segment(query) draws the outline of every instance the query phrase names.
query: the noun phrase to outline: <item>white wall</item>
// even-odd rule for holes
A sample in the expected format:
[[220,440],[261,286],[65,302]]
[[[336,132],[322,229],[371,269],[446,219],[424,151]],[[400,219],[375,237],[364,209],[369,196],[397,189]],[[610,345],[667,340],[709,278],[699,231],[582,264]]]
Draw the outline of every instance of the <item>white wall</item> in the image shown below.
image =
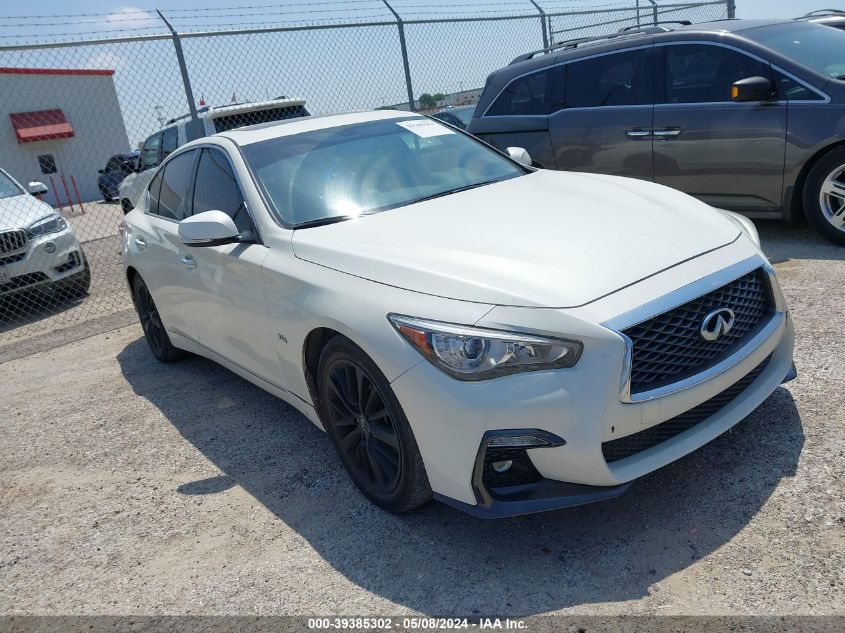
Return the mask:
[[[67,199],[58,174],[64,174],[72,197],[77,198],[68,177],[74,176],[84,202],[102,198],[97,186],[97,170],[104,167],[109,157],[116,153],[131,151],[112,76],[108,75],[67,75],[11,74],[0,72],[0,165],[24,185],[31,180],[41,180],[52,189],[49,177],[41,174],[37,158],[40,154],[54,154],[59,172],[53,176],[61,201]],[[45,110],[61,109],[76,134],[70,138],[39,141],[21,144],[17,141],[9,114]],[[55,203],[54,191],[46,195],[46,202]]]

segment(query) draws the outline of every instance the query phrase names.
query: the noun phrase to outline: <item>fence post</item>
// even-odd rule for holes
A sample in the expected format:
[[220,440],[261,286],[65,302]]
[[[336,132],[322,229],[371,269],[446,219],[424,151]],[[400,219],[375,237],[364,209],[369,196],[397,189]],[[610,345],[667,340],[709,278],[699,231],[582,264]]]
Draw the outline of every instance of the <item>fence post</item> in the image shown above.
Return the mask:
[[537,10],[540,16],[542,33],[543,47],[544,49],[550,47],[549,37],[547,29],[547,21],[545,12],[539,4],[534,0],[528,0]]
[[656,1],[654,0],[647,0],[651,3],[652,7],[653,17],[653,21],[654,25],[657,25],[658,21],[658,6]]
[[200,125],[195,102],[185,61],[180,39],[176,31],[162,13],[161,10],[156,9],[156,11],[171,33],[180,70],[191,117],[191,134],[187,134],[188,140],[192,140],[206,135]]
[[406,85],[407,90],[409,110],[415,112],[415,102],[414,98],[407,50],[403,20],[390,4],[385,0],[381,0],[394,16],[397,22],[398,31]]
[[639,27],[641,23],[640,14],[640,0],[636,0],[636,23],[638,27]]
[[734,20],[736,11],[736,4],[735,0],[727,0],[727,17]]

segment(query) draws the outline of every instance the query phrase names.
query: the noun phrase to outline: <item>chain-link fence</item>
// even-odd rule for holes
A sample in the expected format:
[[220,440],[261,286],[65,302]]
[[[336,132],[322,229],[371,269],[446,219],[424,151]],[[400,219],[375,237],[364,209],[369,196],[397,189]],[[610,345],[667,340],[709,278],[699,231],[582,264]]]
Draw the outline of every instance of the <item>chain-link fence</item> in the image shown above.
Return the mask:
[[705,21],[733,16],[732,0],[704,2],[659,2],[652,0],[626,0],[593,7],[582,0],[506,0],[458,5],[441,0],[349,0],[295,4],[151,11],[127,8],[111,14],[6,17],[0,28],[0,185],[0,352],[23,345],[65,340],[131,321],[133,314],[120,263],[118,227],[124,211],[132,206],[164,156],[192,138],[242,125],[305,115],[387,107],[422,110],[476,102],[487,75],[520,54],[566,39],[609,33],[620,28],[670,20]]

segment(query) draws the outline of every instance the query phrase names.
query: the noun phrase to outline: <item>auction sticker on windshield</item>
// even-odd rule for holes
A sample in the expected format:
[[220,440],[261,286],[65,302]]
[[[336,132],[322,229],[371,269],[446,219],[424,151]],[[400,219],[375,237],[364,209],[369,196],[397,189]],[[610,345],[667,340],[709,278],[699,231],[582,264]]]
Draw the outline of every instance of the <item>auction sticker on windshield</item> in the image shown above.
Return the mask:
[[422,138],[426,138],[456,133],[448,127],[427,119],[415,120],[397,122],[397,125],[410,131]]

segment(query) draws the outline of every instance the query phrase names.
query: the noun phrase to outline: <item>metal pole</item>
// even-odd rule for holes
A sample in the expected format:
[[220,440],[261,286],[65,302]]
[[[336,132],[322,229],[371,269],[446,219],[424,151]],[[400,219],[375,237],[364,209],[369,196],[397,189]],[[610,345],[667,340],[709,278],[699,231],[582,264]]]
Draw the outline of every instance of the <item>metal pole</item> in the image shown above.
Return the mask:
[[652,6],[653,16],[653,21],[654,25],[657,25],[658,21],[658,8],[657,4],[655,0],[649,0]]
[[640,18],[640,0],[636,0],[636,23],[638,27],[641,23]]
[[547,23],[545,11],[542,8],[535,0],[528,0],[537,10],[540,16],[542,33],[543,46],[544,50],[550,46],[548,33],[547,30]]
[[730,19],[734,19],[736,16],[736,4],[735,0],[727,0],[727,17]]
[[179,35],[162,13],[161,10],[156,9],[156,11],[171,33],[182,78],[191,118],[191,125],[186,127],[193,128],[192,133],[187,134],[189,140],[191,140],[205,136],[199,121],[195,102],[186,65]]
[[404,24],[402,19],[399,15],[386,0],[381,0],[395,17],[398,30],[406,84],[408,99],[409,111],[415,111],[415,103],[413,93],[406,42],[404,28]]

